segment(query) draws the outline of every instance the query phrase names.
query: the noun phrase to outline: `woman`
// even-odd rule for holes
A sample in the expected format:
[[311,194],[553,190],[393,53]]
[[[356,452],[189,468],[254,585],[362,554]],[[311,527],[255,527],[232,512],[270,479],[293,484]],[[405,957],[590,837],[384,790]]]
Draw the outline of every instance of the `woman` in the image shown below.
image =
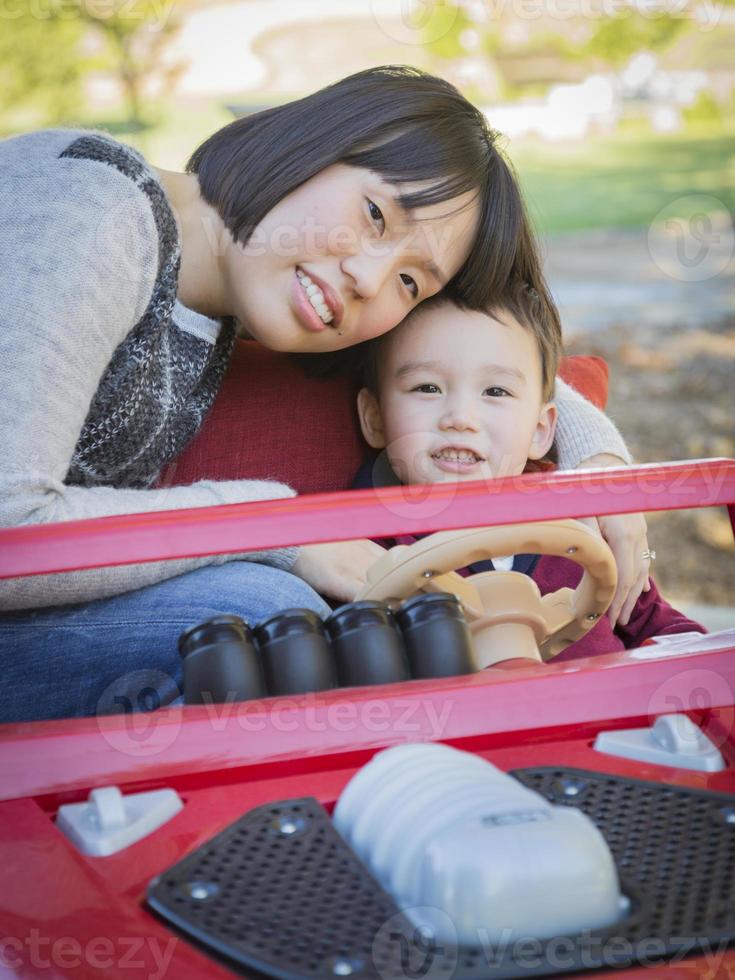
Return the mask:
[[[234,340],[236,318],[253,338],[275,350],[317,355],[341,350],[391,330],[416,304],[444,288],[463,303],[482,303],[516,275],[547,293],[517,187],[480,113],[447,83],[409,68],[386,67],[359,73],[301,100],[235,122],[212,136],[194,153],[184,174],[153,170],[139,154],[102,134],[67,131],[33,133],[0,143],[0,250],[2,262],[0,357],[11,369],[0,403],[4,463],[0,484],[0,525],[6,526],[290,496],[291,488],[269,481],[202,482],[189,487],[152,489],[157,473],[193,436],[216,395]],[[175,698],[179,665],[175,640],[182,628],[223,610],[255,621],[293,604],[327,611],[317,592],[351,600],[380,549],[363,541],[47,575],[0,583],[0,635],[7,664],[0,719],[66,716],[138,706],[141,690],[149,690],[146,706]],[[561,398],[561,465],[573,466],[602,452],[625,458],[625,448],[611,424],[568,390]]]

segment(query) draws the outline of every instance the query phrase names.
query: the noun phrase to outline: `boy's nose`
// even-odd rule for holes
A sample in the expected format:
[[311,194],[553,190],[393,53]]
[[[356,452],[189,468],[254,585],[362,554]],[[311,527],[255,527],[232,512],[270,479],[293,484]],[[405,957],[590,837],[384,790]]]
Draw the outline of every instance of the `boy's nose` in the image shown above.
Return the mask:
[[445,430],[468,431],[478,431],[478,424],[477,419],[468,402],[460,401],[455,401],[447,405],[443,414],[440,420],[440,429]]

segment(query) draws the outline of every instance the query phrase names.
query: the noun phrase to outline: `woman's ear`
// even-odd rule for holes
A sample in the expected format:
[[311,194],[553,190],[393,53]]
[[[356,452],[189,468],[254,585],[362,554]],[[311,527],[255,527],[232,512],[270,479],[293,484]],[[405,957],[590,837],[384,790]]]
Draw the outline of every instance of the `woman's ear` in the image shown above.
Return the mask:
[[362,433],[367,443],[374,449],[385,449],[385,441],[382,416],[377,398],[367,388],[363,388],[358,392],[357,403],[358,414]]
[[550,402],[542,407],[539,418],[528,453],[528,458],[534,460],[542,459],[552,446],[557,422],[557,409],[554,403]]

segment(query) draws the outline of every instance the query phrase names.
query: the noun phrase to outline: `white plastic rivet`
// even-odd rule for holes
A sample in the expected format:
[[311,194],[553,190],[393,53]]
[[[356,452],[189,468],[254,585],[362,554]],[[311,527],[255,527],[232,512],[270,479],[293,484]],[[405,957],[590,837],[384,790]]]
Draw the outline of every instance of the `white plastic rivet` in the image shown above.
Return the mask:
[[586,786],[586,784],[581,780],[570,778],[566,778],[561,781],[562,794],[568,797],[574,797],[579,795]]
[[425,570],[422,574],[423,577],[427,579],[434,577],[436,573],[435,571],[431,570]]
[[577,553],[578,549],[575,545],[570,547],[566,549],[566,554],[571,555]]
[[287,836],[291,836],[304,830],[306,826],[306,822],[302,817],[296,816],[277,815],[272,823],[273,828],[280,834]]
[[192,898],[198,901],[204,901],[212,897],[218,893],[219,889],[216,884],[210,882],[194,881],[196,882],[187,883],[184,887],[187,894]]

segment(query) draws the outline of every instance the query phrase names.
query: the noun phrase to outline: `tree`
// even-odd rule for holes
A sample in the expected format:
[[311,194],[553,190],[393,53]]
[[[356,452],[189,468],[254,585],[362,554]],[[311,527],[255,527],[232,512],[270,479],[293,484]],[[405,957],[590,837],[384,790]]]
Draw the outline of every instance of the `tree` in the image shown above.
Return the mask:
[[582,56],[588,55],[599,59],[612,66],[617,67],[627,62],[632,55],[641,50],[658,51],[669,46],[688,25],[687,20],[662,12],[654,16],[644,16],[638,12],[627,10],[620,13],[616,16],[604,18],[598,23],[590,37],[581,46],[578,53]]
[[53,124],[69,120],[76,112],[81,96],[81,82],[87,66],[81,50],[83,27],[78,18],[59,17],[50,10],[44,11],[30,0],[18,0],[3,12],[0,33],[0,113],[11,111],[31,116],[33,124]]
[[138,128],[144,124],[142,106],[145,83],[154,79],[170,85],[181,70],[181,65],[163,65],[162,52],[181,27],[180,19],[174,12],[172,3],[159,0],[100,0],[78,0],[79,10],[83,21],[101,33],[106,42],[109,61],[120,80],[127,104],[129,118]]

